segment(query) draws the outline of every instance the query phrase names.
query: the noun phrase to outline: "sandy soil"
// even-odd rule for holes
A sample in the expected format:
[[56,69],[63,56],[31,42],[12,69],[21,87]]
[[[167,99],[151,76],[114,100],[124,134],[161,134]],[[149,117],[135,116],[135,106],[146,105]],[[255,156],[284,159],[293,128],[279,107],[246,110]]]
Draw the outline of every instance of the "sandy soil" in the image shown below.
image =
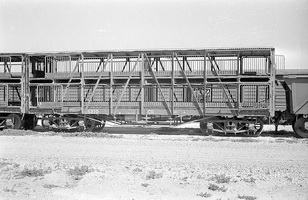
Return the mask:
[[[137,134],[110,134],[112,128],[106,128],[103,133],[91,134],[17,131],[15,135],[6,130],[0,133],[0,199],[129,199],[244,199],[248,200],[259,199],[285,199],[308,200],[308,140],[291,137],[266,137],[254,138],[232,137],[206,137],[194,134],[170,135],[157,134],[153,128],[147,135]],[[132,133],[135,129],[126,128],[127,132]]]

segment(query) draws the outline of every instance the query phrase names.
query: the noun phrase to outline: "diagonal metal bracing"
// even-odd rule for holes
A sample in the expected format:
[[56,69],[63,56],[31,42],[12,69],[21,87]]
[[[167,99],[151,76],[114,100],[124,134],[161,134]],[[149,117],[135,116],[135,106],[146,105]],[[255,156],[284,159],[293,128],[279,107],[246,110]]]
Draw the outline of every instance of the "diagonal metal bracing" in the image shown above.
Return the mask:
[[[183,57],[184,61],[183,64],[183,66],[185,62],[186,63],[190,71],[192,71],[192,70],[189,63],[187,59],[187,57]],[[184,58],[185,58],[185,59],[184,60]]]
[[299,110],[300,112],[300,109],[306,105],[307,103],[308,105],[308,98],[304,99],[294,110],[293,108],[293,112],[296,114]]
[[163,71],[165,71],[165,68],[164,68],[162,63],[160,59],[159,58],[159,62]]
[[[231,98],[233,103],[235,104],[234,98],[233,97],[228,87],[226,85],[226,89],[227,89],[229,94]],[[218,70],[220,70],[219,67],[219,66],[214,58],[215,67],[216,66]],[[218,76],[220,75],[218,75],[217,71],[215,71],[217,75]],[[217,78],[221,79],[219,77]],[[228,96],[227,95],[227,97],[228,97]]]
[[68,89],[70,85],[72,80],[73,80],[73,75],[72,75],[78,68],[80,60],[80,57],[79,57],[77,62],[73,70],[73,71],[70,72],[70,78],[65,89],[64,94],[62,94],[62,102],[63,102],[65,97],[66,97]]
[[9,65],[7,60],[4,60],[4,70],[6,73],[6,69],[9,73],[11,78],[13,77],[12,72],[11,74],[11,57],[7,57],[10,58],[9,61]]
[[132,75],[135,70],[136,66],[138,65],[140,58],[141,60],[141,55],[140,53],[131,71],[130,72],[129,76],[122,91],[118,100],[115,107],[114,112],[115,113],[119,105],[119,103],[120,103],[125,92],[131,79]]
[[[219,84],[219,85],[223,90],[227,98],[228,102],[228,104],[227,104],[231,111],[233,115],[233,116],[237,116],[238,115],[234,109],[236,108],[233,106],[228,94],[227,89],[229,92],[229,93],[231,96],[231,97],[234,104],[234,99],[232,97],[232,95],[231,95],[229,89],[224,86],[223,84]],[[210,57],[209,53],[207,53],[207,56],[211,64],[211,70],[213,73],[218,79],[220,83],[223,83],[217,72],[216,67],[215,69],[215,65],[219,71],[219,67],[216,61],[214,59],[214,63],[213,61]]]
[[196,96],[194,92],[193,93],[193,89],[189,80],[186,74],[185,73],[180,61],[179,61],[178,57],[176,53],[174,53],[174,57],[175,57],[181,70],[182,74],[186,81],[192,93],[194,101],[200,115],[203,115],[201,108],[199,104]]
[[100,62],[96,70],[96,72],[98,72],[101,66],[104,62],[104,58],[102,58],[101,57]]
[[[163,98],[164,102],[163,102],[166,109],[169,115],[172,115],[172,113],[166,101],[166,99],[164,95],[161,87],[155,74],[153,71],[152,67],[150,65],[149,70],[152,77],[155,81]],[[145,56],[148,62],[150,63],[150,61],[147,55],[145,53]]]
[[[106,66],[105,64],[104,66],[104,58],[102,58],[101,57],[100,62],[96,70],[97,73],[101,67],[102,63],[103,65],[102,73],[103,71],[104,73]],[[90,87],[87,91],[86,96],[85,94],[84,100],[88,97],[89,91],[90,93],[91,88]],[[93,88],[92,89],[93,91]]]
[[129,58],[126,58],[126,60],[122,69],[121,72],[125,72],[124,71],[126,67],[128,63],[129,64],[130,61]]
[[137,101],[141,92],[141,89],[139,89],[138,93],[135,99],[135,101]]
[[8,64],[7,63],[6,61],[4,65],[8,72],[11,74],[11,70]]
[[88,110],[88,108],[90,104],[92,97],[93,99],[94,93],[95,93],[100,81],[105,68],[106,68],[107,65],[110,59],[111,62],[112,58],[112,54],[109,54],[106,61],[103,65],[103,69],[98,78],[91,94],[88,100],[86,105],[86,109],[84,110]]

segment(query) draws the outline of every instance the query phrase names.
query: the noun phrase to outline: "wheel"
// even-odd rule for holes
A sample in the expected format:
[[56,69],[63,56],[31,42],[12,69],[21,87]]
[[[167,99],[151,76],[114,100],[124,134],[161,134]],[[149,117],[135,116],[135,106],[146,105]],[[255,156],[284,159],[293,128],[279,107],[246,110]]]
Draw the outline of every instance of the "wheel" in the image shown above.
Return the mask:
[[200,122],[200,129],[203,134],[207,136],[210,135],[214,134],[213,133],[213,131],[208,129],[208,122],[207,124],[205,120],[201,121]]
[[89,132],[93,131],[96,125],[96,122],[92,120],[88,119],[85,119],[85,131],[89,131]]
[[16,114],[10,114],[7,116],[6,123],[6,127],[10,129],[19,129],[21,127],[22,123],[20,115]]
[[263,128],[264,123],[263,122],[260,118],[257,118],[250,122],[253,122],[249,124],[247,132],[242,133],[246,136],[251,137],[257,137],[261,135]]
[[300,118],[296,121],[295,122],[294,127],[295,133],[299,136],[303,138],[308,138],[308,118],[302,118],[304,117]]

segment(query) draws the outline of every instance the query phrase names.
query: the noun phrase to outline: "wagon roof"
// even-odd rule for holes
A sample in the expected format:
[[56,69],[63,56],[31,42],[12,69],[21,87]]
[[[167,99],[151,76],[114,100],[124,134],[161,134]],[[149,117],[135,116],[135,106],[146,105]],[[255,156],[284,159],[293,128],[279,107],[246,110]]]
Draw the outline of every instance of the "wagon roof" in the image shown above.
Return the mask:
[[[171,56],[173,52],[179,55],[196,56],[201,55],[199,56],[204,56],[206,52],[212,55],[220,55],[224,56],[237,54],[238,52],[242,56],[270,56],[272,51],[276,50],[271,47],[262,47],[260,48],[216,48],[194,49],[154,49],[146,50],[148,49],[140,50],[115,50],[93,51],[67,51],[43,52],[35,53],[31,52],[27,53],[19,53],[21,55],[39,56],[54,55],[60,54],[63,55],[78,55],[82,54],[86,57],[107,57],[110,53],[114,56],[123,57],[137,57],[141,53],[145,53],[149,56]],[[0,54],[1,55],[11,55],[8,53],[6,54]],[[13,55],[18,55],[18,52]]]

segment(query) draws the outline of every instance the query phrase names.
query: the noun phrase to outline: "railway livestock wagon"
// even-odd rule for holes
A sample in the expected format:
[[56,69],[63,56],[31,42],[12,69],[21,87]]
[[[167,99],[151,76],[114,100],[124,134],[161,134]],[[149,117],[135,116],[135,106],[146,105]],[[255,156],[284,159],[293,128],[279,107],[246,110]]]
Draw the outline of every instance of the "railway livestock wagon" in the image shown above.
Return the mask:
[[155,118],[155,116],[165,116],[171,119],[180,118],[184,116],[199,116],[201,131],[206,135],[218,133],[229,134],[244,134],[248,136],[257,136],[261,133],[263,126],[263,118],[267,118],[275,115],[275,48],[232,48],[228,49],[157,50],[131,51],[99,51],[44,53],[0,54],[0,128],[18,128],[32,129],[36,126],[38,117],[42,119],[42,126],[47,129],[71,129],[91,131],[102,129],[106,120],[121,117],[126,121],[136,121],[146,118]]
[[285,90],[286,104],[286,109],[281,112],[280,118],[289,121],[292,125],[294,131],[297,135],[301,137],[308,138],[308,69],[303,69],[299,70],[284,70],[283,73],[279,73],[276,77],[281,83]]

